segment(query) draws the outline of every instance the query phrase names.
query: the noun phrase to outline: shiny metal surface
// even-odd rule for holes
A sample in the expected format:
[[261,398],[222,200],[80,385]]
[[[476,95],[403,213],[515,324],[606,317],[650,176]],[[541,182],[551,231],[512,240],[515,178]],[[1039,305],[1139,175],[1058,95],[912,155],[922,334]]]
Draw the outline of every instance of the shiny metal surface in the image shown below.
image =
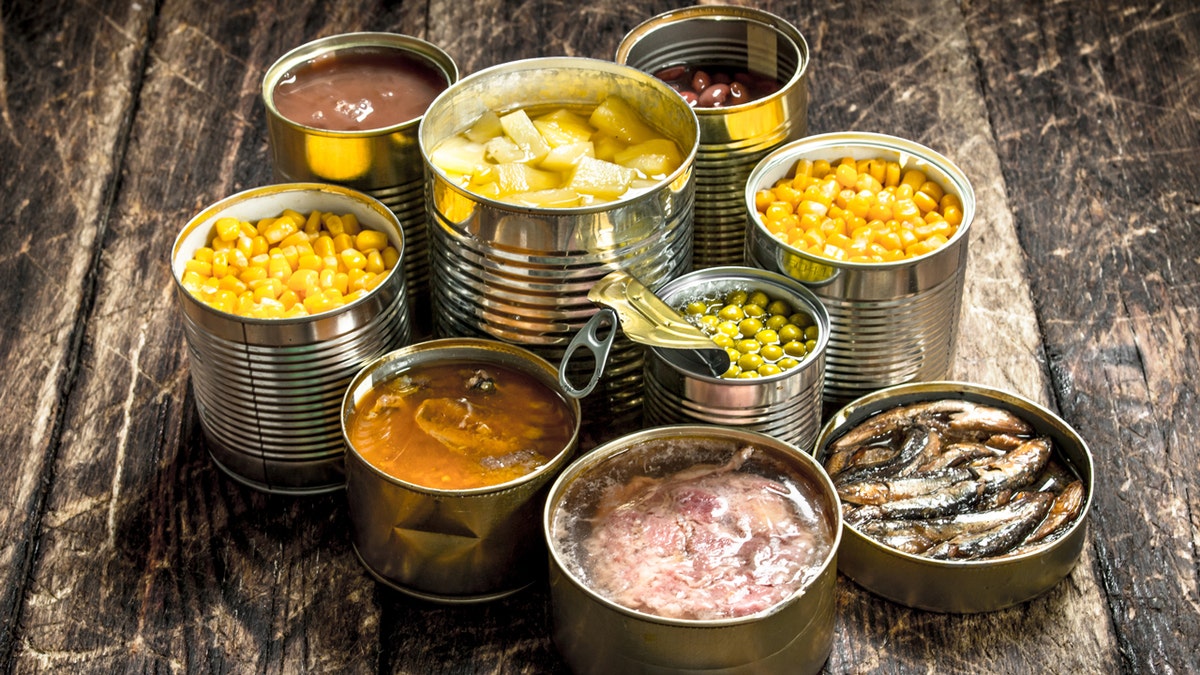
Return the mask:
[[[819,672],[831,651],[834,627],[840,506],[832,484],[822,468],[804,452],[779,440],[752,431],[702,425],[652,427],[609,442],[578,459],[562,472],[548,493],[542,527],[550,547],[550,587],[555,643],[573,671],[580,674],[641,673],[700,673],[729,675],[774,674],[800,675]],[[737,449],[749,444],[768,451],[815,485],[836,537],[830,552],[813,581],[785,601],[762,613],[738,618],[706,621],[662,618],[625,608],[596,593],[571,569],[555,526],[565,495],[577,481],[586,486],[591,479],[603,480],[607,463],[627,453],[639,458],[650,474],[665,470],[660,460],[670,456],[670,445],[682,442],[705,448],[716,461],[727,460]]]
[[[750,176],[744,196],[750,224],[746,242],[748,263],[785,274],[805,284],[824,304],[830,315],[831,333],[826,362],[825,401],[840,404],[877,389],[906,382],[941,379],[947,375],[952,362],[959,321],[970,230],[976,204],[970,181],[949,159],[917,143],[886,135],[861,132],[841,132],[814,136],[783,146],[763,159]],[[958,195],[963,205],[963,223],[945,246],[915,259],[879,264],[842,262],[813,255],[782,243],[768,232],[755,214],[754,192],[791,173],[799,158],[836,160],[846,156],[857,158],[881,157],[907,168],[920,168],[947,192]]]
[[286,118],[278,111],[273,98],[275,87],[291,70],[311,60],[339,53],[381,49],[401,51],[418,58],[441,73],[448,86],[459,78],[457,65],[447,53],[435,45],[415,37],[385,32],[357,32],[323,37],[295,48],[278,59],[267,71],[263,79],[261,96],[266,110],[272,164],[275,177],[281,182],[312,181],[335,183],[365,192],[379,200],[395,213],[403,229],[407,246],[406,283],[412,315],[423,325],[430,323],[429,278],[429,239],[425,205],[425,176],[417,136],[421,118],[377,130],[359,131],[330,131],[300,124]]
[[531,375],[559,394],[573,412],[576,427],[569,443],[549,462],[524,477],[495,486],[456,490],[436,490],[394,478],[365,460],[347,436],[346,485],[355,549],[365,568],[379,581],[406,594],[428,600],[451,604],[484,602],[511,594],[534,582],[544,570],[545,548],[538,521],[549,484],[574,456],[578,444],[580,419],[579,402],[563,395],[557,384],[557,370],[525,348],[490,340],[450,338],[419,343],[388,353],[364,366],[347,388],[340,414],[342,433],[360,401],[375,386],[420,365],[466,361],[496,364]]
[[815,295],[798,282],[777,273],[748,267],[716,267],[692,272],[670,282],[659,291],[660,297],[672,307],[679,307],[694,299],[719,297],[734,290],[762,290],[774,299],[785,299],[794,309],[810,315],[820,331],[816,351],[805,358],[797,367],[775,376],[756,379],[722,379],[676,350],[653,348],[648,351],[645,366],[646,390],[643,415],[648,425],[692,423],[698,422],[738,427],[767,434],[804,448],[809,447],[820,427],[826,351],[830,329],[829,315]]
[[664,12],[638,25],[624,37],[616,52],[617,61],[651,73],[676,64],[726,66],[779,79],[782,88],[772,95],[737,106],[721,108],[694,108],[700,124],[700,143],[696,159],[696,188],[694,260],[695,268],[743,264],[747,216],[741,193],[752,169],[769,151],[807,134],[809,47],[797,28],[779,16],[752,7],[699,5]]
[[1057,457],[1082,479],[1087,496],[1079,516],[1065,535],[1044,547],[1021,555],[991,560],[945,561],[904,553],[865,536],[844,520],[839,570],[871,592],[904,605],[925,610],[950,613],[972,613],[998,610],[1028,601],[1055,586],[1075,567],[1085,542],[1088,516],[1093,499],[1094,471],[1090,450],[1079,434],[1056,414],[1018,395],[977,384],[939,381],[899,385],[866,395],[845,406],[826,423],[816,441],[813,456],[822,463],[829,444],[871,415],[902,405],[946,398],[961,399],[1003,408],[1021,416],[1035,428],[1036,433],[1051,437]]
[[[599,308],[586,296],[594,284],[614,269],[623,269],[653,288],[691,269],[693,204],[695,185],[692,167],[698,141],[698,126],[694,113],[675,92],[651,76],[620,64],[584,58],[555,57],[523,60],[491,67],[460,80],[433,102],[422,122],[419,137],[429,176],[427,200],[431,230],[433,325],[437,335],[487,337],[526,347],[553,363],[561,360],[566,345]],[[604,204],[580,208],[532,209],[490,199],[465,191],[428,160],[429,153],[439,142],[463,130],[486,111],[505,111],[517,108],[594,107],[611,93],[624,97],[652,124],[681,147],[685,160],[679,169],[646,194]],[[640,419],[642,349],[619,337],[598,387],[583,403],[585,423],[606,435],[616,426],[632,426]]]
[[[377,200],[353,190],[328,184],[300,183],[265,186],[238,193],[209,206],[186,225],[176,239],[171,260],[187,344],[191,379],[201,423],[213,461],[235,480],[267,492],[301,494],[324,492],[343,488],[343,448],[338,413],[345,388],[363,363],[409,342],[411,335],[403,266],[406,254],[402,230],[393,213]],[[207,240],[216,220],[227,215],[250,221],[279,215],[286,207],[306,213],[315,210],[355,214],[363,225],[386,233],[401,253],[401,262],[379,287],[360,300],[333,311],[294,319],[252,319],[219,312],[196,300],[180,283],[184,265]]]

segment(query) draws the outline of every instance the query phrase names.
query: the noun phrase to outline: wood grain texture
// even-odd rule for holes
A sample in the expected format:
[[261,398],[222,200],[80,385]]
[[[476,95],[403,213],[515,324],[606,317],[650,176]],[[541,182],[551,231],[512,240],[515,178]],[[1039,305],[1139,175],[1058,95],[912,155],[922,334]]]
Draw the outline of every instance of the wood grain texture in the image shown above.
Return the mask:
[[[283,2],[39,3],[0,1],[0,228],[10,243],[0,255],[0,300],[14,318],[0,325],[0,358],[10,378],[0,393],[0,475],[11,487],[0,496],[0,672],[215,672],[566,673],[550,637],[552,620],[545,583],[485,606],[437,606],[413,600],[372,582],[351,550],[344,495],[296,498],[263,495],[234,483],[213,467],[200,432],[168,261],[175,234],[196,211],[219,198],[272,180],[260,91],[262,73],[282,53],[315,37],[359,30],[395,31],[427,39],[447,50],[465,75],[504,61],[550,54],[611,59],[622,35],[642,20],[687,2]],[[879,131],[918,141],[954,160],[972,180],[978,203],[953,377],[1014,391],[1058,411],[1087,439],[1096,458],[1097,493],[1084,557],[1065,581],[1040,598],[1013,609],[964,617],[916,611],[885,601],[840,578],[831,673],[1191,672],[1200,666],[1190,638],[1200,634],[1197,404],[1200,172],[1196,162],[1200,18],[1187,0],[1157,3],[906,0],[890,3],[753,2],[793,22],[809,41],[810,133],[843,130]]]

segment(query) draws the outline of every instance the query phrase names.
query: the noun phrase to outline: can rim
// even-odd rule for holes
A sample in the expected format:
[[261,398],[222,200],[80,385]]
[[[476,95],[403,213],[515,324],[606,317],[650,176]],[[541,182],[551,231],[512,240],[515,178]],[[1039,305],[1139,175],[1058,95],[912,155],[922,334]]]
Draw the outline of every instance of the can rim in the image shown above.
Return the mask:
[[[604,443],[573,462],[559,474],[549,489],[543,510],[543,531],[550,557],[560,573],[587,596],[607,608],[648,623],[695,629],[715,629],[757,622],[781,612],[810,590],[816,581],[835,566],[843,532],[840,499],[828,474],[812,455],[792,443],[749,429],[698,424],[676,424],[643,429]],[[571,483],[593,468],[648,442],[689,437],[715,438],[752,443],[764,449],[794,457],[812,470],[810,478],[817,482],[821,491],[832,500],[833,508],[829,516],[832,538],[829,552],[817,567],[818,572],[809,581],[766,609],[742,616],[718,619],[685,619],[665,617],[636,610],[609,599],[587,584],[564,559],[553,533],[554,516],[561,497]]]
[[423,114],[406,121],[386,126],[363,130],[331,130],[300,123],[281,114],[275,105],[273,93],[282,76],[295,66],[323,55],[343,50],[347,51],[368,48],[390,48],[413,55],[440,72],[448,88],[458,81],[459,73],[457,65],[447,52],[433,43],[414,36],[380,31],[361,31],[327,36],[310,41],[293,48],[277,59],[265,72],[261,85],[261,99],[270,116],[308,135],[342,138],[363,138],[384,135],[419,125]]
[[[961,168],[947,157],[920,143],[892,135],[874,132],[841,131],[814,135],[784,144],[763,157],[751,172],[747,181],[744,198],[747,214],[755,233],[787,252],[814,264],[835,269],[872,270],[891,270],[914,266],[956,250],[960,244],[966,243],[976,210],[976,199],[972,185]],[[936,167],[958,193],[963,206],[963,219],[956,231],[941,247],[919,256],[894,261],[876,262],[843,261],[816,255],[793,246],[772,235],[758,216],[755,204],[755,194],[763,185],[766,177],[781,168],[786,172],[800,159],[813,152],[837,149],[847,150],[865,148],[899,153],[903,165],[910,159]]]

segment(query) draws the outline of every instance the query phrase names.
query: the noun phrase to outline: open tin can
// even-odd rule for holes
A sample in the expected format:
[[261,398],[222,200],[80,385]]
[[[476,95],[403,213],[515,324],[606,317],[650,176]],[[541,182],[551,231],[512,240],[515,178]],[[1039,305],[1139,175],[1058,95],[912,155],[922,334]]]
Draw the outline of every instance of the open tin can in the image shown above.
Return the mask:
[[[346,486],[355,551],[368,572],[381,583],[414,597],[449,604],[476,603],[507,596],[544,577],[545,546],[539,527],[539,517],[550,482],[573,457],[578,445],[580,418],[578,401],[564,396],[558,388],[556,368],[524,348],[495,341],[471,338],[450,338],[423,342],[386,354],[366,365],[354,378],[345,393],[340,417],[347,447]],[[369,459],[348,429],[373,389],[431,366],[463,366],[513,371],[536,380],[565,406],[570,428],[568,438],[546,462],[519,477],[499,483],[466,488],[438,488],[397,477]],[[484,430],[472,425],[469,430],[487,435],[500,429]],[[406,458],[415,452],[406,445]]]
[[[752,431],[704,425],[653,427],[609,442],[576,460],[555,481],[545,504],[544,529],[550,549],[550,585],[554,642],[575,673],[814,673],[820,671],[831,650],[835,615],[836,563],[841,524],[838,499],[826,474],[811,456],[786,443]],[[770,558],[790,545],[766,533],[734,543],[734,521],[759,532],[742,508],[752,501],[788,522],[803,511],[792,534],[808,540],[803,572],[779,582],[769,598],[757,595],[758,583],[737,576],[766,559],[744,549],[772,540]],[[722,541],[740,551],[724,557],[724,568],[707,558]],[[797,496],[797,502],[778,511],[759,500],[787,494]],[[640,536],[621,536],[622,519],[627,516],[648,529]],[[696,521],[680,504],[708,505]],[[722,588],[720,600],[694,597],[708,588]],[[634,495],[644,489],[650,501],[671,494],[664,502],[644,501]],[[624,579],[628,594],[609,582],[615,578]],[[729,540],[723,539],[722,524],[730,525]]]
[[[683,99],[661,81],[628,66],[588,58],[552,57],[522,60],[491,67],[459,80],[434,101],[420,125],[420,146],[429,170],[427,205],[432,232],[432,294],[436,335],[486,337],[524,346],[551,362],[559,361],[568,342],[598,310],[586,296],[594,283],[615,269],[625,269],[653,288],[691,269],[694,183],[692,167],[698,142],[697,119]],[[565,208],[531,207],[487,197],[469,191],[431,161],[430,156],[439,143],[466,130],[486,112],[501,114],[515,110],[593,109],[611,95],[622,97],[648,124],[677,145],[684,159],[678,168],[647,191],[610,202]],[[591,432],[601,438],[640,422],[642,349],[624,339],[617,344],[596,394],[584,401],[584,417]]]
[[1088,446],[1073,428],[1054,413],[1021,396],[977,384],[940,381],[900,385],[868,394],[846,405],[827,422],[816,441],[814,457],[824,465],[828,462],[831,444],[871,417],[903,406],[947,400],[958,400],[995,407],[1016,415],[1032,426],[1032,435],[1049,438],[1053,448],[1051,457],[1068,469],[1070,476],[1080,481],[1083,492],[1078,514],[1058,533],[1041,545],[1003,555],[973,559],[938,559],[921,554],[907,552],[867,535],[847,517],[843,518],[843,534],[838,564],[840,571],[871,592],[898,603],[919,609],[951,613],[973,613],[999,610],[1033,599],[1055,586],[1075,567],[1086,541],[1086,520],[1093,500],[1094,466]]
[[809,448],[820,427],[825,353],[829,330],[829,316],[814,294],[797,281],[773,272],[745,267],[714,267],[689,273],[670,282],[658,291],[658,296],[672,308],[681,308],[693,301],[723,298],[734,292],[764,291],[771,299],[786,302],[790,308],[788,315],[798,311],[808,316],[819,331],[813,350],[805,355],[796,366],[774,375],[749,379],[723,378],[687,359],[677,350],[654,347],[648,350],[645,366],[645,423],[650,426],[699,422],[739,427],[767,434],[800,447]]
[[[821,300],[830,315],[831,329],[827,352],[824,397],[827,403],[843,404],[873,390],[906,382],[941,379],[947,375],[952,363],[959,323],[971,224],[975,209],[975,196],[966,175],[949,159],[920,144],[888,135],[862,132],[840,132],[813,136],[782,146],[764,158],[751,173],[744,194],[750,221],[746,242],[748,263],[784,274],[801,282]],[[768,231],[756,212],[755,193],[792,174],[799,159],[826,160],[834,164],[843,157],[895,161],[904,169],[918,168],[945,193],[956,195],[962,204],[962,222],[944,245],[919,257],[880,263],[842,261],[809,253],[781,241]]]
[[650,73],[706,68],[732,72],[772,83],[769,90],[751,101],[718,107],[693,107],[700,125],[700,143],[696,158],[696,193],[693,258],[696,268],[743,264],[747,216],[741,194],[751,170],[769,151],[807,134],[809,48],[798,28],[782,18],[757,8],[727,5],[699,5],[667,11],[644,22],[625,35],[616,52],[617,61]]
[[[405,253],[403,233],[393,211],[366,194],[331,184],[293,183],[252,188],[214,203],[189,221],[173,244],[171,262],[188,350],[190,372],[200,420],[213,460],[222,470],[240,482],[265,492],[299,494],[333,491],[344,487],[344,449],[338,413],[345,388],[362,364],[409,342],[411,334],[403,265]],[[206,246],[217,220],[230,216],[246,222],[277,217],[286,209],[354,214],[362,225],[385,233],[401,254],[400,261],[381,284],[364,297],[336,309],[304,317],[269,319],[244,317],[220,311],[198,300],[181,283],[187,263],[199,248]]]
[[[346,130],[326,128],[314,120],[285,115],[275,97],[282,86],[294,84],[297,74],[309,69],[332,69],[342,60],[367,68],[365,78],[382,67],[398,77],[408,71],[414,82],[396,81],[379,82],[378,87],[395,87],[394,93],[415,101],[422,90],[432,101],[432,95],[457,81],[459,74],[453,59],[442,49],[416,37],[384,32],[358,32],[328,36],[306,43],[284,54],[267,70],[262,83],[262,97],[266,110],[272,162],[276,178],[281,181],[314,181],[334,183],[365,192],[383,203],[397,215],[408,243],[406,281],[413,319],[422,334],[429,333],[429,240],[424,197],[425,176],[417,136],[422,114],[374,128]],[[314,84],[308,86],[309,98],[333,95]],[[344,100],[339,106],[363,106],[358,100]],[[339,69],[337,77],[346,78],[350,64]]]

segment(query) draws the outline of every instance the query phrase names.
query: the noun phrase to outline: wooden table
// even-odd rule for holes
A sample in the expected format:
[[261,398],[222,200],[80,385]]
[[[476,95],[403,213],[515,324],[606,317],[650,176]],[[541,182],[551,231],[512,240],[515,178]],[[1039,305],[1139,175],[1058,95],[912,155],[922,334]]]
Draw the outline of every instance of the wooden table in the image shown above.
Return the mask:
[[[563,54],[611,59],[622,35],[645,18],[686,3],[662,2],[253,2],[6,0],[0,5],[0,298],[3,302],[0,476],[8,487],[0,498],[0,668],[6,672],[251,672],[556,673],[566,669],[549,637],[547,590],[539,586],[493,604],[465,607],[429,606],[382,588],[368,577],[351,551],[343,494],[304,498],[270,496],[239,486],[212,466],[199,426],[167,255],[177,231],[203,205],[271,179],[260,84],[265,68],[286,50],[319,36],[358,30],[394,31],[422,37],[448,50],[464,74],[517,58]],[[1045,595],[1016,608],[980,615],[943,615],[905,609],[839,579],[837,628],[828,672],[1191,672],[1200,667],[1200,535],[1200,495],[1196,365],[1200,358],[1200,129],[1200,16],[1190,0],[1040,3],[997,0],[757,3],[798,25],[811,46],[809,131],[876,130],[916,140],[949,156],[971,177],[978,199],[954,378],[1005,388],[1055,409],[1086,438],[1096,459],[1096,496],[1085,553],[1069,577]]]

